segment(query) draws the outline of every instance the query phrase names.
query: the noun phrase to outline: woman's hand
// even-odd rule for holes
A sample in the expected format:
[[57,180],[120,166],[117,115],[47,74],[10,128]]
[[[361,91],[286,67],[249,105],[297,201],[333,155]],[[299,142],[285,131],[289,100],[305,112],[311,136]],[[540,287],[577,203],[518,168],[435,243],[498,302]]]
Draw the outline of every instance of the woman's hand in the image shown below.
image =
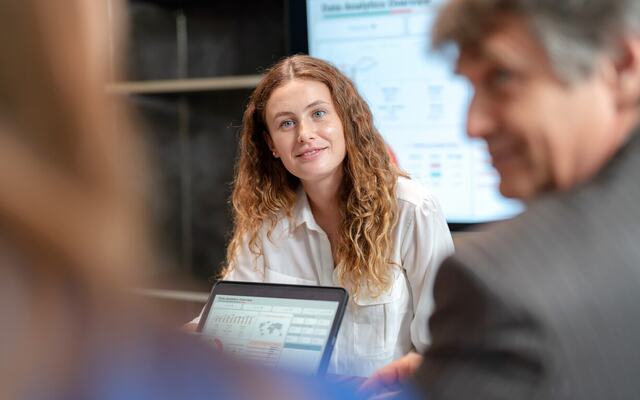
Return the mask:
[[415,352],[411,352],[403,357],[381,368],[376,372],[360,386],[359,391],[370,396],[377,394],[399,391],[404,383],[405,383],[413,376],[415,372],[421,365],[423,360],[423,356]]
[[186,332],[187,332],[191,333],[196,332],[198,325],[197,323],[190,322],[188,323],[183,325],[181,329]]

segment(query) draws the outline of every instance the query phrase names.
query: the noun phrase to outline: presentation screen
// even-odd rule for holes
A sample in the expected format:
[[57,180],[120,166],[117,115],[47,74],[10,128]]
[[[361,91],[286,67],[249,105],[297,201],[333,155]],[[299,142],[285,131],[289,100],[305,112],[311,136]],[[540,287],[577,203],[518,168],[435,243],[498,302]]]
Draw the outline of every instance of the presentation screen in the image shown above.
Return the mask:
[[[502,197],[498,190],[498,175],[491,165],[490,157],[482,140],[468,140],[465,131],[466,113],[472,92],[468,83],[453,73],[451,60],[430,50],[429,33],[441,0],[380,0],[364,1],[342,0],[307,0],[305,5],[299,1],[290,11],[290,38],[293,51],[302,51],[330,62],[352,79],[372,110],[375,124],[383,136],[399,166],[410,174],[412,178],[426,185],[439,199],[450,224],[478,223],[508,218],[522,211],[522,204]],[[306,48],[300,48],[300,38],[306,38]]]

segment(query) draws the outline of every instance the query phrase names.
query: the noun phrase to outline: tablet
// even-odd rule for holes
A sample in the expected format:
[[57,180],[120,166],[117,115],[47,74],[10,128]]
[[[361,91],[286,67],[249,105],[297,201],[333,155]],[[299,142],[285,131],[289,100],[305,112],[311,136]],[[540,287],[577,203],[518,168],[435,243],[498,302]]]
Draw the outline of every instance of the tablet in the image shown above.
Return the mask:
[[220,351],[262,365],[309,374],[325,374],[348,300],[348,294],[344,288],[247,282],[219,281],[213,288],[197,329],[205,340],[210,342]]

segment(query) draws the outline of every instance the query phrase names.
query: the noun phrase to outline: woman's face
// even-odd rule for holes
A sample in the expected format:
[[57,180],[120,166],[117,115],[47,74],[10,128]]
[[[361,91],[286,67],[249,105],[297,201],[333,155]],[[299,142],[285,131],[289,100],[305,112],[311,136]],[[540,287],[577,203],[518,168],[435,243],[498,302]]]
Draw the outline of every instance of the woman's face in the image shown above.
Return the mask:
[[326,85],[320,82],[309,80],[295,79],[274,90],[267,103],[265,115],[268,129],[267,141],[274,156],[280,159],[287,170],[302,181],[305,185],[328,180],[342,180],[342,164],[346,154],[345,140],[342,122],[334,106],[330,91]]

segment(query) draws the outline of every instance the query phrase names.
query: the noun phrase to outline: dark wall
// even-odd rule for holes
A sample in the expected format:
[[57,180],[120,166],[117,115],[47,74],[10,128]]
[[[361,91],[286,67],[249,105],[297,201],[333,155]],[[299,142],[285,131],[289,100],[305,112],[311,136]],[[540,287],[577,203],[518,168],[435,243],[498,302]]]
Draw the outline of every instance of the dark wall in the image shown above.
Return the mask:
[[[239,128],[244,108],[251,90],[232,90],[132,96],[132,101],[146,126],[145,136],[148,140],[155,184],[153,211],[156,219],[162,250],[173,263],[162,273],[188,273],[203,280],[213,276],[224,259],[225,246],[231,227],[228,205]],[[130,80],[150,80],[256,74],[285,55],[284,5],[282,0],[220,1],[130,1],[131,33],[128,55]]]
[[148,1],[137,0],[130,2],[132,26],[129,57],[130,63],[131,79],[141,80],[152,79],[172,79],[178,77],[179,69],[177,34],[176,27],[178,18],[183,15],[186,21],[187,51],[187,67],[186,76],[191,77],[203,77],[246,74],[253,74],[267,67],[285,54],[284,0],[203,1]]

